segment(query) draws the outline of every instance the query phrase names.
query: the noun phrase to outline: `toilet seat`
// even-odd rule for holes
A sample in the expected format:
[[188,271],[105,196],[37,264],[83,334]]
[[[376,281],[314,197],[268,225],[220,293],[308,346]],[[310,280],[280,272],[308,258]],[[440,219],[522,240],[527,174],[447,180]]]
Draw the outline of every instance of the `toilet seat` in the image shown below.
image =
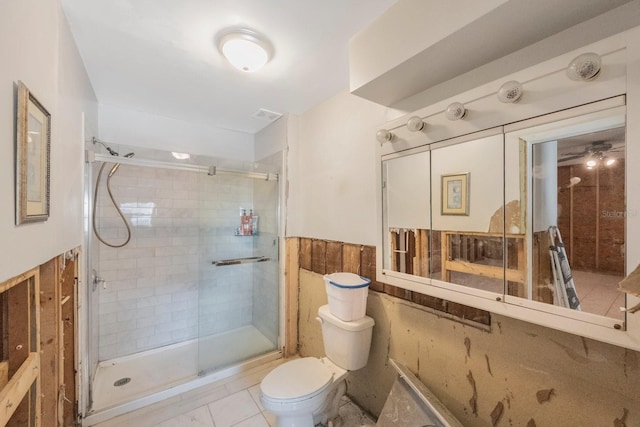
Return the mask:
[[279,366],[269,373],[263,380],[260,387],[264,399],[272,402],[289,403],[293,403],[313,398],[323,392],[331,385],[333,378],[333,372],[319,359],[311,357],[307,357],[290,361]]

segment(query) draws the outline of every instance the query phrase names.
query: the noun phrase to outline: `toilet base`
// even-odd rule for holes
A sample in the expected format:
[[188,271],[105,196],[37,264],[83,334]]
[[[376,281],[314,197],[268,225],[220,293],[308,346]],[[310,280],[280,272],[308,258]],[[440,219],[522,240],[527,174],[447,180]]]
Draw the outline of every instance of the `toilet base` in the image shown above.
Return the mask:
[[333,389],[329,394],[323,405],[313,416],[313,421],[315,425],[319,424],[323,426],[339,427],[343,424],[339,414],[340,403],[342,398],[346,393],[346,380],[340,380],[339,383],[335,384]]
[[340,380],[327,395],[326,399],[320,408],[312,414],[276,414],[276,427],[313,427],[317,426],[334,427],[342,427],[342,420],[338,413],[339,411],[341,399],[346,394],[346,381]]
[[311,414],[301,414],[303,415],[280,416],[276,416],[276,427],[314,427],[315,425],[313,417]]

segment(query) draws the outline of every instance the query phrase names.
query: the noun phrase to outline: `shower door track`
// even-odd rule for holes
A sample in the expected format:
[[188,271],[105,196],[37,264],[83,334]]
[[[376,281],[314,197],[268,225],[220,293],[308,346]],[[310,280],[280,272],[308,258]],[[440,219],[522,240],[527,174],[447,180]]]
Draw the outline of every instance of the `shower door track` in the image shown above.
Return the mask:
[[171,162],[113,156],[98,153],[88,150],[86,152],[86,163],[101,162],[118,163],[126,165],[161,168],[202,173],[205,173],[211,176],[220,175],[230,175],[255,179],[269,181],[278,181],[278,174],[270,173],[261,173],[219,168],[215,166],[205,166],[190,164],[178,164]]

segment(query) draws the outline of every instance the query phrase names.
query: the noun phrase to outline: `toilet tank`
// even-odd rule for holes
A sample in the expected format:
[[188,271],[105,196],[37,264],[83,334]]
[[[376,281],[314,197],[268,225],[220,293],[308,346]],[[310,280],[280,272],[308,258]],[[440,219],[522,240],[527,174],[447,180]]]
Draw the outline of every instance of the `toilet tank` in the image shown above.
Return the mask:
[[350,321],[344,321],[331,314],[328,304],[320,307],[318,312],[319,316],[318,319],[322,326],[322,333],[325,352],[328,358],[339,367],[348,370],[356,370],[364,367],[367,363],[369,355],[371,343],[372,331],[374,324],[374,320],[367,316],[361,319]]

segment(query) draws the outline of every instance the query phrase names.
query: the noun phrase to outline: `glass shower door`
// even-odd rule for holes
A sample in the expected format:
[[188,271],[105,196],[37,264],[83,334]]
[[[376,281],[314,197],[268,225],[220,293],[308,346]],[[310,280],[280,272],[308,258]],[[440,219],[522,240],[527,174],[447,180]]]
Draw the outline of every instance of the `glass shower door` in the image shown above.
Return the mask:
[[278,294],[279,290],[278,245],[278,212],[279,196],[277,180],[257,179],[252,174],[200,176],[201,198],[200,236],[201,260],[199,269],[198,310],[198,370],[200,376],[278,349]]

